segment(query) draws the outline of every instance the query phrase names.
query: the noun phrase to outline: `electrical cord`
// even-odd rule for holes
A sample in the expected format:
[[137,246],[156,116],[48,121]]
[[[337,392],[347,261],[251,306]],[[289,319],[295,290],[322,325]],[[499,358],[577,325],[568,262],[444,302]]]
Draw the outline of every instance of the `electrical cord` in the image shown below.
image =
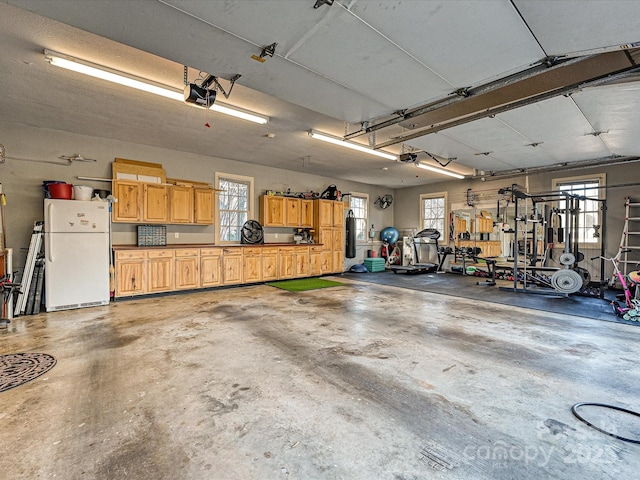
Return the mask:
[[640,444],[640,440],[636,440],[623,437],[617,435],[600,428],[594,425],[581,416],[577,411],[577,409],[583,406],[594,406],[612,409],[640,417],[640,413],[635,412],[624,408],[612,405],[599,403],[587,402],[580,402],[572,406],[571,410],[575,417],[589,426],[595,429],[600,432],[617,439],[631,443]]

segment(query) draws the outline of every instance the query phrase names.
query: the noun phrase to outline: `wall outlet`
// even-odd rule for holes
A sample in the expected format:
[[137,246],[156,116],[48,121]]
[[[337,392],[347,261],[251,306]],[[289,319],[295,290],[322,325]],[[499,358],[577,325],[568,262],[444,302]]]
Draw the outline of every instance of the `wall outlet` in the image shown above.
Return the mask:
[[179,232],[175,232],[174,234],[174,238],[177,239],[179,238]]
[[278,234],[276,234],[278,233],[274,234],[274,239],[278,239]]

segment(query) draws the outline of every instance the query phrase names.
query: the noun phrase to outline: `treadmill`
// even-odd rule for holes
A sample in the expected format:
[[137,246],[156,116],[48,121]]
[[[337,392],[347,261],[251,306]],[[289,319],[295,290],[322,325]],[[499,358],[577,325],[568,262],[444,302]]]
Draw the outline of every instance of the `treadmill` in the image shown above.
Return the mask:
[[[440,259],[440,251],[438,244],[438,240],[440,237],[440,232],[435,229],[429,228],[421,231],[412,237],[412,245],[414,253],[413,258],[413,263],[406,265],[391,265],[390,268],[395,274],[400,273],[411,274],[434,273],[439,269]],[[424,244],[434,244],[438,255],[439,263],[437,264],[426,262],[420,262],[420,259],[418,245],[422,243],[421,238],[425,238],[432,241]]]

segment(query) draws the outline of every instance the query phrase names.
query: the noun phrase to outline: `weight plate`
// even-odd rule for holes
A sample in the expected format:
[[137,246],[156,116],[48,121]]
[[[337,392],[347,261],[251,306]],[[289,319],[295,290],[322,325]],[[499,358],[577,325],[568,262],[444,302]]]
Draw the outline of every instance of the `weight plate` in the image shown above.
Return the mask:
[[575,262],[575,257],[572,253],[566,252],[560,256],[559,261],[561,264],[566,266],[573,265]]
[[573,270],[558,270],[551,276],[551,284],[556,291],[567,294],[575,293],[581,289],[583,284],[583,279],[581,275]]

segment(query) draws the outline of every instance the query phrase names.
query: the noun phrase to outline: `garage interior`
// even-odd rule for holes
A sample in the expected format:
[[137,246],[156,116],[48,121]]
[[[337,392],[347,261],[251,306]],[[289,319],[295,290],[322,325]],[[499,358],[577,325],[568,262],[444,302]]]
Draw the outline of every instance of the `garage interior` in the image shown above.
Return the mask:
[[[260,479],[264,478],[425,479],[633,478],[640,465],[639,441],[636,298],[626,300],[609,258],[618,256],[622,279],[630,285],[640,257],[640,214],[635,217],[640,171],[639,3],[632,1],[423,1],[315,0],[141,1],[3,0],[0,4],[0,113],[0,164],[4,325],[0,330],[1,468],[7,478]],[[42,237],[41,253],[48,250],[48,237],[34,234],[43,218],[44,183],[57,181],[113,194],[99,202],[112,210],[109,232],[110,284],[106,305],[45,309],[46,288],[39,311],[17,311],[10,281],[24,289],[33,239]],[[211,194],[210,219],[147,219],[148,205],[135,207],[138,217],[127,220],[121,184]],[[145,83],[139,90],[58,66],[64,59]],[[269,216],[271,202],[309,206],[309,220],[286,225]],[[229,223],[224,204],[234,183],[248,186],[240,224]],[[335,281],[338,285],[295,292],[276,287],[294,277]],[[128,291],[124,272],[132,262],[145,268],[141,289]],[[155,285],[151,266],[158,259],[171,266],[170,285]],[[249,277],[248,262],[274,259],[275,274]],[[140,228],[150,225],[164,234],[160,245],[140,244]],[[83,266],[54,279],[57,286],[71,285],[91,267]],[[178,285],[180,265],[195,265],[196,283]],[[237,237],[250,221],[258,223],[261,241]],[[227,281],[226,258],[239,261],[238,279]],[[322,226],[321,204],[333,209],[334,224]],[[225,114],[224,106],[255,117],[257,123]],[[206,284],[203,271],[213,257],[217,269]],[[298,273],[286,276],[283,262],[291,260]]]

